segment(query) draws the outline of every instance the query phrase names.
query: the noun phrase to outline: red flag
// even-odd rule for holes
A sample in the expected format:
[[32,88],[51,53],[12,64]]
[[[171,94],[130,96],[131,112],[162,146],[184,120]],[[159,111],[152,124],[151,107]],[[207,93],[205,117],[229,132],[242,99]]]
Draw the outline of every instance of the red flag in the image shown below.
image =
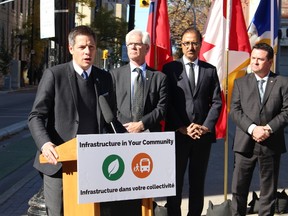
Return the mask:
[[[230,100],[234,79],[243,75],[249,62],[249,55],[251,50],[244,18],[240,0],[233,0],[233,2],[228,8],[227,5],[227,0],[214,0],[211,6],[209,15],[207,20],[205,32],[204,32],[202,45],[200,53],[200,59],[209,62],[217,68],[219,80],[220,80],[222,93],[222,99],[223,105],[220,116],[216,125],[216,138],[225,138],[227,125],[227,112],[229,108]],[[229,78],[229,82],[227,87],[228,93],[227,102],[224,95],[226,83],[227,74]],[[226,65],[225,51],[228,50],[228,62]],[[228,18],[227,14],[232,14]],[[226,13],[228,9],[230,13]]]
[[168,62],[173,60],[171,52],[170,33],[169,21],[167,7],[167,0],[156,0],[150,2],[149,16],[148,18],[147,31],[150,35],[151,39],[151,44],[150,49],[146,57],[146,63],[151,67],[160,71],[161,71],[164,64]]

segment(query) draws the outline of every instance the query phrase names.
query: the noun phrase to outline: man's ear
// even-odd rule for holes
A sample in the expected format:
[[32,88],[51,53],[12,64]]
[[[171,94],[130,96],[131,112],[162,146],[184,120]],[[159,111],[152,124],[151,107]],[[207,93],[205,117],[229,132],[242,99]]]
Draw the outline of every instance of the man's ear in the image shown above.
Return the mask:
[[68,49],[71,55],[73,55],[74,52],[73,47],[74,46],[68,45]]
[[146,53],[148,53],[150,48],[150,45],[147,45],[146,48]]

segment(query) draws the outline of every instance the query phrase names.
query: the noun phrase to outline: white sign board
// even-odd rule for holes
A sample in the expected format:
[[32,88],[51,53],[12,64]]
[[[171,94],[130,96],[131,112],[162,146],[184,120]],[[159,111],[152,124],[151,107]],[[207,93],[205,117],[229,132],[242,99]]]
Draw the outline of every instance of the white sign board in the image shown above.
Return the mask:
[[174,132],[161,132],[157,133],[136,133],[85,135],[77,135],[77,147],[78,193],[78,203],[93,203],[109,201],[136,199],[171,196],[176,195],[175,178],[175,136]]
[[54,0],[40,0],[40,37],[41,39],[55,37],[55,11]]

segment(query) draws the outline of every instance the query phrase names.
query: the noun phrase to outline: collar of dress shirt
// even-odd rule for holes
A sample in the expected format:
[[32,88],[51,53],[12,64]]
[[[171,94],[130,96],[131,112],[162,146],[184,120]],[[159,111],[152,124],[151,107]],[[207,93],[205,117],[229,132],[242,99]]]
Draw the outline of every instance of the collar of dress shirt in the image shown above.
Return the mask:
[[[82,72],[83,74],[83,69],[73,61],[73,66],[75,71],[81,76]],[[88,78],[90,74],[92,69],[92,66],[91,66],[86,70],[85,71],[87,72],[88,76]]]
[[260,78],[256,73],[254,73],[257,81],[261,80],[262,79],[266,81],[266,84],[270,73],[270,71],[264,78]]
[[141,69],[144,73],[143,75],[146,74],[146,63],[142,64],[143,65],[137,66],[135,65],[130,62],[130,68],[132,73],[136,67],[137,69],[137,67]]
[[[184,55],[183,57],[183,61],[184,65],[186,65],[192,61],[188,60]],[[194,66],[197,65],[198,65],[198,60],[199,62],[198,57],[194,62],[193,60]]]

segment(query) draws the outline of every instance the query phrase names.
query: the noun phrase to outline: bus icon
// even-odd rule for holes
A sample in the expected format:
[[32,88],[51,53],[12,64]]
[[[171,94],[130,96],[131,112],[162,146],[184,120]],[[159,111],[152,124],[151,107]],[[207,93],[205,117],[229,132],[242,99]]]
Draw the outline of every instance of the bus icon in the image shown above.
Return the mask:
[[140,171],[141,173],[146,172],[150,172],[150,165],[151,163],[149,158],[142,158],[140,161]]

